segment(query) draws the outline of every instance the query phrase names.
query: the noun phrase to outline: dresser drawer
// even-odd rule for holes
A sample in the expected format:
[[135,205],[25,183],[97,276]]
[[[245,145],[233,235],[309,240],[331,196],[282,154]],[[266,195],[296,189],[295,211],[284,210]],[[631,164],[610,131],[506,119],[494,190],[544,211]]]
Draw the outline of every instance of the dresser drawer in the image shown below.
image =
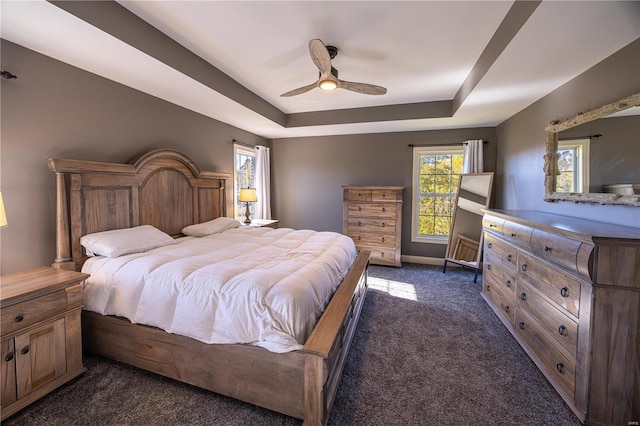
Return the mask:
[[517,271],[517,250],[513,247],[503,242],[499,239],[489,233],[485,233],[485,268],[490,270],[495,269],[505,269],[509,273],[515,275]]
[[484,263],[485,268],[484,273],[484,277],[490,277],[495,284],[499,284],[502,288],[504,292],[509,294],[513,297],[515,297],[515,290],[516,282],[515,275],[508,272],[506,268],[502,267],[502,263],[499,259],[495,259],[495,251],[490,252],[485,252]]
[[395,203],[349,203],[348,212],[350,217],[364,217],[387,218],[395,218],[397,206]]
[[533,232],[533,228],[514,222],[506,220],[503,226],[503,233],[504,239],[510,243],[515,245],[526,250],[530,250],[531,236]]
[[515,308],[513,298],[509,296],[499,289],[501,286],[493,281],[491,277],[487,277],[486,282],[483,282],[483,294],[490,299],[492,303],[498,312],[509,324],[514,325],[515,321]]
[[505,220],[497,217],[484,215],[482,223],[484,228],[488,230],[502,235],[503,227]]
[[387,234],[367,233],[349,232],[348,236],[352,238],[357,247],[363,245],[370,246],[376,246],[389,247],[394,248],[396,245],[396,239],[394,234]]
[[397,250],[393,248],[386,248],[378,246],[357,246],[358,252],[362,250],[366,250],[371,252],[370,257],[370,261],[372,261],[376,264],[389,265],[394,266],[398,266],[398,261],[396,260]]
[[575,379],[576,369],[574,357],[569,357],[562,352],[552,337],[530,316],[523,310],[518,310],[516,317],[516,333],[525,341],[527,345],[535,354],[542,365],[541,368],[551,376],[553,382],[560,387],[572,398],[574,398],[575,390]]
[[537,323],[542,329],[565,349],[572,357],[576,357],[576,350],[578,331],[578,324],[571,318],[551,304],[536,290],[531,287],[524,281],[519,281],[518,286],[517,299],[516,299],[518,311],[524,309]]
[[373,202],[396,201],[402,201],[402,191],[397,190],[375,189],[371,193],[371,199]]
[[6,335],[18,330],[65,312],[68,306],[67,299],[67,292],[63,289],[42,296],[3,308],[0,312],[1,317],[2,335]]
[[578,241],[559,235],[552,234],[539,230],[535,230],[532,235],[531,240],[531,249],[532,253],[545,260],[578,275],[577,262],[578,252],[582,243]]
[[356,218],[348,218],[348,233],[357,233],[368,232],[382,234],[394,234],[396,230],[396,219],[378,218]]
[[527,284],[535,288],[548,298],[566,310],[575,317],[579,317],[580,299],[580,282],[564,273],[556,270],[526,253],[520,252],[518,259],[519,268],[518,273],[518,282],[524,279]]
[[372,201],[372,190],[364,189],[344,189],[344,200],[349,201]]

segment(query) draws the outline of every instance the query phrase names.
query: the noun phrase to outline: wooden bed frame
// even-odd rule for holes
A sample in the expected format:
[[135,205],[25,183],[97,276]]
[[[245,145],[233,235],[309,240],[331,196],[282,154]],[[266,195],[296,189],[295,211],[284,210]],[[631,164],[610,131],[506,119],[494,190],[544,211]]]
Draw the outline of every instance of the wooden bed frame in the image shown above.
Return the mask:
[[[368,252],[361,252],[337,290],[302,350],[279,354],[249,345],[211,345],[148,326],[133,324],[126,319],[83,311],[82,323],[84,347],[87,351],[294,417],[304,420],[304,425],[322,425],[327,423],[352,338],[354,334],[367,290]],[[80,244],[80,236],[90,233],[149,224],[177,237],[184,226],[226,216],[226,183],[230,174],[200,171],[194,162],[175,150],[154,150],[124,164],[58,159],[49,159],[49,168],[56,173],[57,189],[57,246],[54,267],[80,271],[86,257]]]

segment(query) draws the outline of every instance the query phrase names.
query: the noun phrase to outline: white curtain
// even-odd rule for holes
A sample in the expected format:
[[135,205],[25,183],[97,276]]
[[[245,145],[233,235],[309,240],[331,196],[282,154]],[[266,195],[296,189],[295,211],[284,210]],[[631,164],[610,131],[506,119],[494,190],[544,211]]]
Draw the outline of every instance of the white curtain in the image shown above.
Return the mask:
[[483,140],[468,140],[463,143],[463,173],[483,173]]
[[264,146],[254,146],[255,156],[255,161],[256,165],[255,174],[255,184],[257,195],[257,201],[255,207],[254,219],[271,219],[270,192],[270,169],[269,148]]

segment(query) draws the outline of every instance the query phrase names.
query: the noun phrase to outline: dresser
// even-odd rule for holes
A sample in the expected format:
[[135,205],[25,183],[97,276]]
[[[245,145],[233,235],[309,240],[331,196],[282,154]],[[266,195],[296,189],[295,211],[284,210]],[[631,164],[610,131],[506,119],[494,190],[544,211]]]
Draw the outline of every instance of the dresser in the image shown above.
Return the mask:
[[71,271],[44,267],[2,276],[0,282],[1,360],[1,416],[2,420],[85,371],[82,361],[81,326],[81,311],[83,300],[83,282],[89,275]]
[[358,250],[367,250],[371,252],[370,263],[375,264],[400,267],[401,263],[402,197],[404,186],[343,186],[343,233],[353,239]]
[[640,416],[640,229],[613,225],[534,211],[502,210],[485,210],[483,218],[484,242],[484,255],[482,296],[581,421],[588,425],[619,425],[638,424]]

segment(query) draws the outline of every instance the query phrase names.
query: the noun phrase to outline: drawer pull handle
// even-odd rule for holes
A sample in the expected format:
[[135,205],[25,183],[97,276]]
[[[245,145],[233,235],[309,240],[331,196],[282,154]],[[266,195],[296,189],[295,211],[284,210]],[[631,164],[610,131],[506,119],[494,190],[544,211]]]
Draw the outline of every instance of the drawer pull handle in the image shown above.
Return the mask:
[[509,306],[505,306],[504,308],[505,312],[509,313],[510,312],[510,308]]
[[524,301],[526,301],[527,297],[525,292],[522,292],[520,296],[520,299]]
[[15,318],[15,322],[22,322],[24,318],[24,316],[22,315],[17,315]]
[[21,350],[21,354],[25,355],[26,354],[29,352],[30,348],[27,346],[25,347]]
[[547,252],[551,251],[551,248],[547,246],[544,246],[544,251]]
[[490,291],[490,287],[488,284],[486,287],[486,291],[489,292]]
[[528,267],[526,263],[524,264],[523,264],[521,268],[523,272],[526,272]]
[[564,373],[564,366],[562,362],[558,362],[556,365],[557,372]]
[[361,226],[361,221],[358,221],[358,226]]
[[514,233],[509,234],[511,235],[511,237],[515,238],[518,236]]
[[492,248],[492,243],[490,242],[487,244],[488,248]]
[[511,262],[512,258],[512,255],[508,255],[507,257],[507,261]]
[[558,331],[561,336],[564,336],[566,334],[566,330],[567,330],[566,326],[564,324],[559,326]]
[[525,328],[525,324],[524,322],[520,322],[519,324],[519,328],[522,330],[526,329]]
[[491,227],[495,227],[498,225],[493,224],[489,224],[490,229]]
[[511,282],[510,280],[506,280],[506,281],[505,283],[508,288],[511,288]]
[[565,298],[568,297],[568,287],[564,287],[560,289],[560,292],[561,296]]
[[362,240],[361,239],[361,236],[358,236],[358,241]]
[[5,356],[4,360],[7,362],[11,361],[12,359],[13,361],[14,355],[13,353],[9,353]]
[[491,268],[491,264],[488,264],[487,267],[488,271],[489,270],[493,269]]

